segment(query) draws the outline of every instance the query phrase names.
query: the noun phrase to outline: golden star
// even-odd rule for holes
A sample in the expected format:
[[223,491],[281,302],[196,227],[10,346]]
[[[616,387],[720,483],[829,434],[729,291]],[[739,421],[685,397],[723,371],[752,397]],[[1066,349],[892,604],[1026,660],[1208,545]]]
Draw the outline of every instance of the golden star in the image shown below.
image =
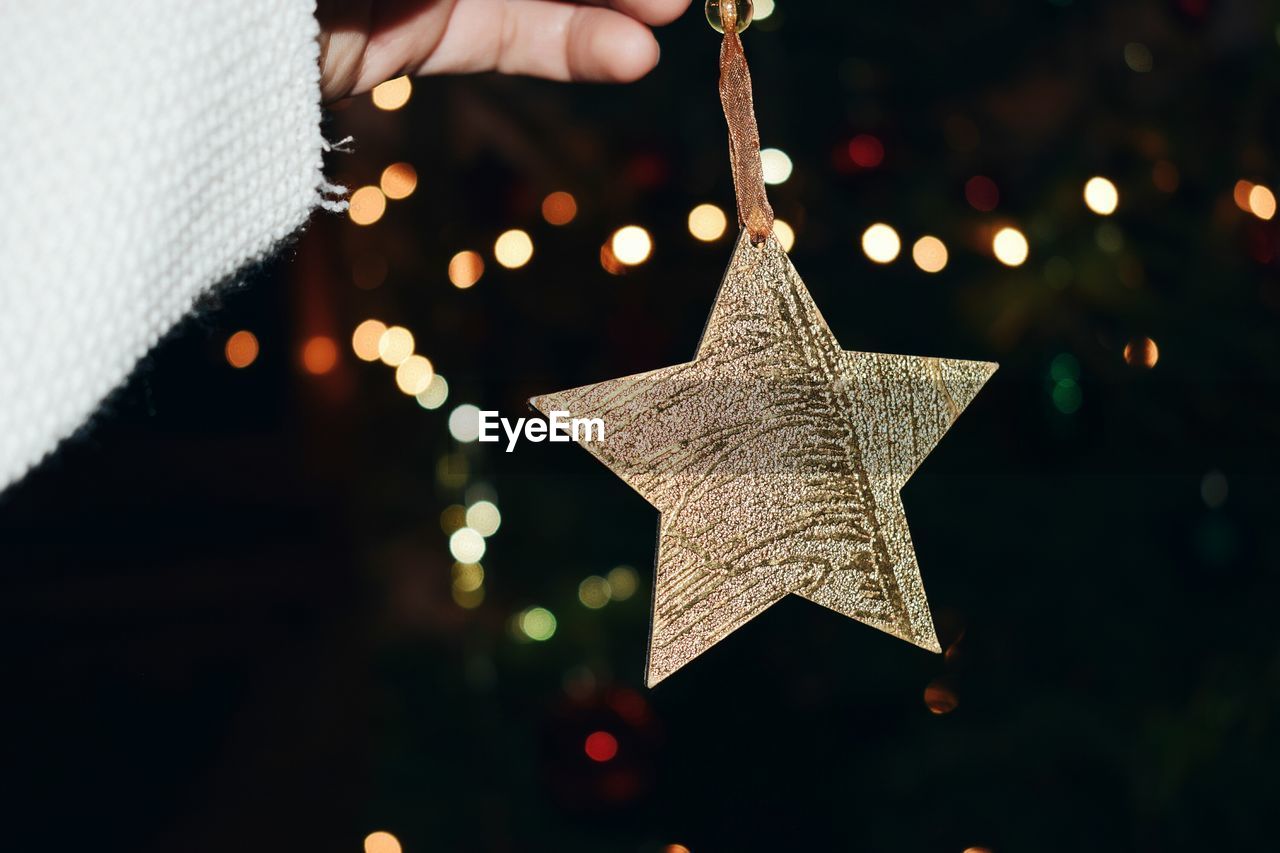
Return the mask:
[[530,402],[545,415],[555,412],[605,421],[605,440],[579,442],[661,511],[660,536],[646,682],[652,687],[786,595],[794,593],[932,651],[940,652],[898,491],[997,368],[991,363],[843,351],[775,237],[755,246],[743,232],[693,362],[536,398]]

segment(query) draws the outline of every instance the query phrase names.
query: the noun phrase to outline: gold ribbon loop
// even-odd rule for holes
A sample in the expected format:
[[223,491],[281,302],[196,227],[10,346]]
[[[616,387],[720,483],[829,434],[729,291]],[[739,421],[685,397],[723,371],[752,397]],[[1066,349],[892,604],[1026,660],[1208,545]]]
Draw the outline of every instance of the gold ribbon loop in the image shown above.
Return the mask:
[[759,133],[754,110],[751,79],[742,43],[737,31],[737,9],[734,0],[720,2],[721,21],[725,31],[721,52],[720,94],[729,130],[731,164],[737,200],[739,221],[747,230],[754,244],[763,243],[773,232],[774,214],[766,194],[760,150]]

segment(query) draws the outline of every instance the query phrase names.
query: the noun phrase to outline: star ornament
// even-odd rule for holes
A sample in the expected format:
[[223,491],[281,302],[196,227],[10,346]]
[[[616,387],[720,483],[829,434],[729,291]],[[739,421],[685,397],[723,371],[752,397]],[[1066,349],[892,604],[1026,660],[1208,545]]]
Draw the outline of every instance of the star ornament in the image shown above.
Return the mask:
[[601,418],[606,427],[604,440],[579,442],[659,510],[661,516],[646,683],[654,686],[788,594],[796,594],[936,653],[939,649],[899,492],[911,475],[998,367],[992,363],[843,351],[775,237],[756,245],[742,232],[693,362],[535,398],[530,403],[545,415],[565,411],[575,418]]

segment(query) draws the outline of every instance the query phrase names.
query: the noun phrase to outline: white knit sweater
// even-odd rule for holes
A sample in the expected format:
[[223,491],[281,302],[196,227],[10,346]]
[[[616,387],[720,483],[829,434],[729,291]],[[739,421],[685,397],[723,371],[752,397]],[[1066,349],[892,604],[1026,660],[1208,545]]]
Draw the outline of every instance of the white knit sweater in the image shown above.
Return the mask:
[[5,205],[0,220],[0,489],[16,479],[79,427],[204,290],[235,273],[298,228],[332,188],[323,183],[317,33],[313,0],[4,0],[0,5],[0,180]]

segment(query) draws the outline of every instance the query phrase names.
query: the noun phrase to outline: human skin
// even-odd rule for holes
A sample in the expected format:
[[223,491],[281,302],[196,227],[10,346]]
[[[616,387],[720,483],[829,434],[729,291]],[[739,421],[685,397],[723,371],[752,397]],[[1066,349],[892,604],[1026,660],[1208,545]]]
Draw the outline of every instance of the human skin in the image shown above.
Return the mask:
[[379,83],[401,75],[453,74],[491,71],[569,81],[630,82],[646,75],[658,62],[659,48],[651,28],[672,22],[687,9],[691,0],[594,0],[580,3],[567,0],[320,0],[318,14],[321,27],[321,89],[326,103],[366,92]]

